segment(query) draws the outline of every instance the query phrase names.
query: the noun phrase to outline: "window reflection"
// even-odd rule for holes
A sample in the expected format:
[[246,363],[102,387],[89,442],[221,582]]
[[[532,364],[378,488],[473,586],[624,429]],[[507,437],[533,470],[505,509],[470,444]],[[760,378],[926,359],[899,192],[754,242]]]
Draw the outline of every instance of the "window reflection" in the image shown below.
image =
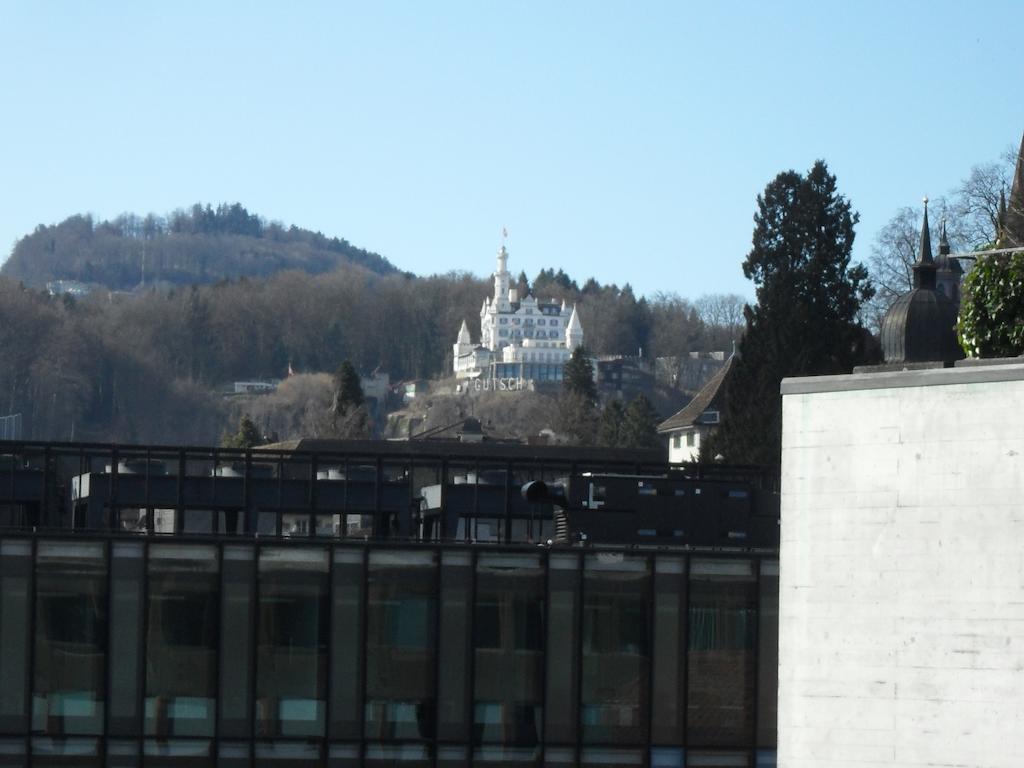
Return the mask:
[[104,669],[107,625],[106,584],[107,575],[103,543],[39,542],[36,563],[36,626],[32,708],[33,732],[50,734],[101,734],[105,698]]
[[150,547],[148,565],[148,605],[146,641],[146,677],[145,732],[152,735],[167,736],[212,736],[214,731],[217,667],[218,609],[218,564],[216,547],[206,546],[154,545]]
[[478,559],[474,630],[475,661],[474,702],[474,734],[477,743],[532,745],[540,741],[543,716],[544,654],[544,577],[539,555],[482,555]]
[[437,578],[435,552],[383,552],[370,553],[367,580],[366,692],[366,737],[377,740],[428,739],[434,734],[434,712]]
[[732,746],[751,742],[754,722],[754,672],[755,662],[754,639],[756,633],[757,607],[756,585],[751,561],[728,561],[694,560],[691,566],[689,620],[688,676],[689,684],[688,719],[689,744],[696,746]]
[[650,642],[649,638],[650,608],[649,600],[650,576],[647,559],[615,553],[588,555],[584,566],[581,701],[580,717],[583,741],[590,743],[644,743],[647,739],[647,715],[649,691]]
[[329,619],[327,579],[328,561],[326,550],[267,548],[261,550],[259,560],[259,614],[257,664],[257,733],[261,736],[320,736],[324,735],[327,668],[327,648]]

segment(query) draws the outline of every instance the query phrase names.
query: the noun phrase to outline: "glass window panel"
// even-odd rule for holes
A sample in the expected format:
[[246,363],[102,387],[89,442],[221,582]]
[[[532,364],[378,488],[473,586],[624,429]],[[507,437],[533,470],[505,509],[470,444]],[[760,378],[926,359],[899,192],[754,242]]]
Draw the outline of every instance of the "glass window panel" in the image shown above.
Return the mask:
[[223,737],[239,738],[251,736],[253,682],[252,678],[254,598],[255,593],[254,552],[252,546],[229,546],[223,548],[220,638],[220,699],[219,706],[220,728],[219,735]]
[[362,718],[363,701],[362,692],[362,672],[363,638],[362,624],[364,583],[363,552],[359,549],[334,549],[333,586],[331,664],[331,715],[330,734],[334,739],[360,739],[363,731]]
[[42,734],[102,734],[106,691],[104,678],[107,635],[107,573],[104,544],[96,542],[39,542],[36,559],[35,648],[33,679],[33,731]]
[[314,742],[290,741],[288,742],[257,742],[255,748],[255,768],[315,768],[323,764],[320,745]]
[[367,577],[366,684],[365,731],[367,738],[381,741],[432,738],[434,734],[434,711],[437,590],[436,555],[432,552],[379,552],[370,552]]
[[140,764],[140,744],[135,741],[108,739],[106,743],[106,768],[138,768]]
[[687,756],[687,768],[747,768],[750,764],[750,757],[747,753],[735,752],[689,752]]
[[497,555],[481,554],[478,559],[474,627],[474,739],[476,743],[534,745],[540,741],[543,715],[544,659],[544,573],[539,555]]
[[430,768],[432,764],[429,748],[425,745],[412,744],[400,745],[378,744],[369,744],[366,749],[365,768],[395,768],[399,765],[403,768]]
[[217,549],[212,546],[189,546],[167,544],[150,546],[147,571],[148,605],[146,632],[146,669],[145,734],[162,736],[212,736],[214,732],[217,674],[219,571]]
[[0,765],[4,768],[27,768],[26,746],[25,742],[19,739],[0,739]]
[[643,743],[647,742],[650,662],[650,573],[647,559],[613,552],[587,556],[584,571],[580,717],[583,741],[591,743]]
[[685,561],[682,557],[658,556],[655,563],[654,628],[653,668],[651,677],[653,686],[652,699],[657,704],[651,708],[651,739],[653,744],[682,744],[684,740],[684,703],[685,657],[679,652],[685,641]]
[[757,745],[761,747],[775,747],[777,742],[778,653],[779,628],[779,561],[763,561],[761,565],[759,622],[758,627],[758,702]]
[[5,540],[0,543],[0,731],[17,733],[27,731],[26,693],[28,670],[29,586],[31,571],[31,542],[24,540]]
[[45,737],[32,738],[32,766],[42,768],[92,768],[98,764],[99,750],[98,740],[93,738],[76,738],[58,739]]
[[501,768],[517,766],[538,766],[540,750],[534,747],[485,746],[477,748],[474,752],[473,768]]
[[591,747],[582,750],[580,762],[581,768],[608,768],[612,766],[616,768],[624,768],[628,766],[642,766],[645,758],[641,752],[632,750],[612,749]]
[[737,746],[751,743],[754,723],[754,639],[756,634],[757,596],[752,564],[748,561],[694,561],[691,568],[688,620],[688,743],[695,746]]
[[569,768],[576,765],[575,749],[570,748],[550,747],[546,747],[544,755],[544,766],[556,766],[559,768]]
[[650,768],[684,768],[684,751],[681,749],[659,748],[652,748],[651,753]]
[[551,743],[572,743],[576,741],[576,705],[578,678],[578,631],[580,571],[578,554],[551,553],[549,557],[548,598],[548,618],[546,650],[546,684],[545,741]]
[[140,731],[139,713],[141,652],[143,617],[143,597],[144,565],[142,544],[116,542],[112,545],[111,560],[111,583],[108,655],[108,733],[115,735],[137,736]]
[[361,744],[330,744],[328,752],[328,768],[361,768]]
[[449,746],[439,746],[437,750],[437,768],[467,768],[470,764],[468,760],[468,751],[466,747],[462,746]]
[[442,556],[440,589],[441,593],[439,636],[438,723],[437,738],[446,741],[466,741],[468,737],[468,721],[469,677],[467,661],[470,651],[472,558],[468,551],[445,551]]
[[328,551],[316,549],[263,548],[259,556],[259,590],[257,651],[256,726],[258,735],[294,737],[323,736],[325,728],[325,712],[329,615],[327,575],[328,569]]
[[207,740],[160,739],[162,740],[146,740],[143,745],[144,765],[148,768],[213,768],[215,762],[212,757],[211,742]]

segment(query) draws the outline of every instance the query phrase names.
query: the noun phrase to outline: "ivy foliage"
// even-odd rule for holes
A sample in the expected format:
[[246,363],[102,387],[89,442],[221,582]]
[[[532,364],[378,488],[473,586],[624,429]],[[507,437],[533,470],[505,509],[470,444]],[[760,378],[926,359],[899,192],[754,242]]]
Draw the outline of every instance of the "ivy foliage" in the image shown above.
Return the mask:
[[967,355],[976,358],[1024,356],[1024,252],[1019,251],[1011,254],[996,254],[980,258],[964,279],[957,331],[959,342]]

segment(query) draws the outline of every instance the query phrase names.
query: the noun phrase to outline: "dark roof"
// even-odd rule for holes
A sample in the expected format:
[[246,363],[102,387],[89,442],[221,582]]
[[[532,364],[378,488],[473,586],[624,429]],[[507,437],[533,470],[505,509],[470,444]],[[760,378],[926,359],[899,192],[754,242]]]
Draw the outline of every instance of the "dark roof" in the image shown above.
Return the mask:
[[721,410],[723,391],[723,384],[733,367],[735,355],[731,355],[725,363],[684,408],[658,425],[658,432],[663,433],[693,426],[704,412],[710,409]]
[[957,311],[954,302],[938,290],[931,288],[916,288],[897,299],[888,310],[882,323],[881,342],[885,363],[900,363],[940,361],[949,362],[962,358],[963,354],[957,345],[954,328],[957,318]]
[[932,256],[926,199],[922,227],[918,262],[913,265],[914,288],[896,299],[887,311],[882,323],[881,342],[885,363],[903,363],[936,361],[951,362],[963,356],[956,342],[954,326],[957,320],[957,310],[953,300],[936,289],[936,265]]
[[255,451],[275,451],[338,456],[392,456],[396,458],[423,457],[472,460],[476,459],[569,462],[606,462],[610,464],[630,462],[646,465],[666,462],[664,448],[645,449],[515,444],[511,443],[462,443],[443,440],[352,440],[303,438],[258,447]]

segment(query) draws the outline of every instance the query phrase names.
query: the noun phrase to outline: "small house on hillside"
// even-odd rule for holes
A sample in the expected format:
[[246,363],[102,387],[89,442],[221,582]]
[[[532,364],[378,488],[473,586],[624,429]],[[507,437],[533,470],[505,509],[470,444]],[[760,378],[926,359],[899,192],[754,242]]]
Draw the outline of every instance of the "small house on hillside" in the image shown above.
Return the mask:
[[733,369],[735,357],[733,354],[725,363],[685,407],[658,425],[658,434],[668,437],[669,463],[697,462],[703,440],[720,424],[723,401],[724,384]]

